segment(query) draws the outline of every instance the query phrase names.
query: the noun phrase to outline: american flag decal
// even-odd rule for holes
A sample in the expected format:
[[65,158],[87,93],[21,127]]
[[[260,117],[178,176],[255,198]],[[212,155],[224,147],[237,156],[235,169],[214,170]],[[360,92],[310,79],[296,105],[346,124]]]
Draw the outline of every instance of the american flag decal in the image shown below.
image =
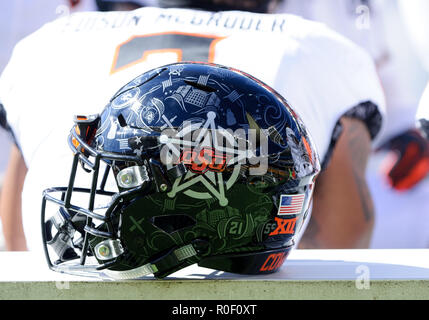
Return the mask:
[[300,214],[302,210],[305,197],[305,194],[297,194],[295,195],[281,195],[279,208],[278,215],[293,215]]

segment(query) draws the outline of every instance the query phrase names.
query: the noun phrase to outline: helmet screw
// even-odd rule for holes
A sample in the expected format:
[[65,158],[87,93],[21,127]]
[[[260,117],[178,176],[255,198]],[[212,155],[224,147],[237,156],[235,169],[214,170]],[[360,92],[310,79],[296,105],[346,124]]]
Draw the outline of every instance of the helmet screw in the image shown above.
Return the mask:
[[109,255],[110,253],[110,248],[106,245],[102,245],[98,248],[98,252],[101,256],[105,257]]
[[160,186],[160,190],[163,192],[167,191],[168,187],[166,184],[161,184]]

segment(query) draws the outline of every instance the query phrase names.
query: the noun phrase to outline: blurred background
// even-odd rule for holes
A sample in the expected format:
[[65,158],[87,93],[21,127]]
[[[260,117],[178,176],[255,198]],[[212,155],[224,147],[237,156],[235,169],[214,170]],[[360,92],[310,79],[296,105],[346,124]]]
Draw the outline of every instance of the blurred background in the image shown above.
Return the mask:
[[[402,134],[415,126],[416,111],[429,77],[429,0],[284,0],[277,9],[278,13],[289,13],[296,14],[308,19],[322,22],[366,49],[374,60],[385,92],[387,104],[387,115],[384,129],[375,142],[373,155],[368,164],[367,179],[373,196],[376,212],[375,228],[371,248],[429,248],[429,180],[427,176],[417,184],[403,190],[395,190],[386,180],[386,162],[394,156],[398,156],[397,151],[385,149],[376,152],[375,150],[394,137]],[[0,75],[6,65],[17,42],[49,21],[80,11],[130,10],[142,6],[157,6],[157,0],[133,1],[80,0],[20,0],[4,1],[0,2]],[[7,165],[10,143],[7,133],[0,129],[0,188]],[[0,251],[4,248],[0,231]]]

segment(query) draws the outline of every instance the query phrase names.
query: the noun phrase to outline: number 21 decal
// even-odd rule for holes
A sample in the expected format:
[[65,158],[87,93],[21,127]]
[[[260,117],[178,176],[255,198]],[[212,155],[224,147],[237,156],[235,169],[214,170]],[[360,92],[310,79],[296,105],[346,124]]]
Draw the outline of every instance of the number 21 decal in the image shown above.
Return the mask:
[[171,52],[177,54],[177,61],[192,61],[213,62],[214,58],[215,46],[217,42],[225,38],[216,36],[187,33],[173,32],[166,32],[164,33],[158,33],[134,36],[117,46],[110,73],[114,73],[132,66],[138,63],[146,61],[149,55],[157,53]]

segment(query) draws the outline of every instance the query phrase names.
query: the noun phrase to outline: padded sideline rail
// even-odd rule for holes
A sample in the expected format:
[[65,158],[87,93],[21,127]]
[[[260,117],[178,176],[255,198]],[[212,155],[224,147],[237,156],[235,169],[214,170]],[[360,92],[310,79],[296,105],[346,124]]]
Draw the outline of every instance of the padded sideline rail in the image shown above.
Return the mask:
[[143,280],[123,281],[106,281],[57,273],[49,270],[42,254],[31,252],[0,252],[0,299],[36,300],[53,299],[111,299],[181,300],[259,300],[310,299],[429,299],[429,249],[393,250],[294,250],[278,273],[260,276],[241,276],[193,266],[184,269],[163,280],[158,280],[148,277]]

